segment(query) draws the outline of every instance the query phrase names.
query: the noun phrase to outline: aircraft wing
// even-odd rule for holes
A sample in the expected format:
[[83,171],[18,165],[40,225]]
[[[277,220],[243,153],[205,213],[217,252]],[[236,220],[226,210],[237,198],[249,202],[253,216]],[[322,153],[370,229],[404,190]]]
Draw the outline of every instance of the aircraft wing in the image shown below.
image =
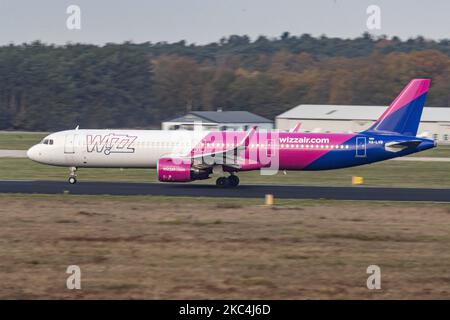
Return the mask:
[[256,125],[253,128],[249,130],[241,141],[234,147],[226,150],[222,150],[215,152],[207,153],[203,153],[189,157],[193,160],[193,165],[200,168],[210,167],[216,165],[224,165],[235,168],[239,168],[239,160],[238,153],[248,148],[250,140],[257,130]]

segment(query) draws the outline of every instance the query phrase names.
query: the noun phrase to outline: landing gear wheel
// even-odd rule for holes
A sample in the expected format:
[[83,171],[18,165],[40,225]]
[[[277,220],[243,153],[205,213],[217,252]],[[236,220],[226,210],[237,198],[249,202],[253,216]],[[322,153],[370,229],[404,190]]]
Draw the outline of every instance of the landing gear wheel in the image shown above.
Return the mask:
[[76,175],[77,168],[75,167],[70,167],[69,170],[70,173],[68,181],[71,184],[75,184],[77,182]]
[[237,187],[239,184],[239,177],[235,175],[230,175],[228,178],[228,182],[231,187]]
[[216,181],[216,186],[220,187],[224,187],[228,186],[228,179],[225,177],[219,177]]
[[75,177],[69,177],[68,182],[71,184],[75,184],[77,181]]

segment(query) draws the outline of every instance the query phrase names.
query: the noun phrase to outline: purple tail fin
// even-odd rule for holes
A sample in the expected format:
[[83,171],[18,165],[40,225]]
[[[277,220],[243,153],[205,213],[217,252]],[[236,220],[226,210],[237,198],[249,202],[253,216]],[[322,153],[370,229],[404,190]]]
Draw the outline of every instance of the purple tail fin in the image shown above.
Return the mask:
[[409,83],[381,116],[367,131],[382,131],[393,132],[409,136],[416,136],[427,94],[431,83],[431,79],[413,79]]

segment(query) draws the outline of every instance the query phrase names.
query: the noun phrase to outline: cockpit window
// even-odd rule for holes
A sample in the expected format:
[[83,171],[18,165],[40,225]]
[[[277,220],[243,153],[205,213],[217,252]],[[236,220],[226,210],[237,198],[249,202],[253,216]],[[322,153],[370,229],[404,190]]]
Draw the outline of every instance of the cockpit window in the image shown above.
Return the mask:
[[42,144],[49,145],[53,145],[54,141],[53,139],[44,139],[42,142]]

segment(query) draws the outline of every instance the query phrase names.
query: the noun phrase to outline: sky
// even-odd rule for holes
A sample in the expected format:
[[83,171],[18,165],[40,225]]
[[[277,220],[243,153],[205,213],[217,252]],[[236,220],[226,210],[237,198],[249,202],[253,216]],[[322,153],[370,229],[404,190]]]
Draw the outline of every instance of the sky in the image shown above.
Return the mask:
[[[185,40],[189,43],[203,44],[217,41],[221,38],[232,34],[249,35],[253,40],[260,35],[276,38],[286,31],[294,35],[308,33],[315,36],[326,35],[332,37],[353,38],[367,32],[378,35],[398,36],[403,39],[421,35],[429,39],[450,39],[450,1],[446,0],[256,0],[129,0],[125,1],[99,0],[0,0],[0,45],[40,40],[46,43],[64,44],[70,42],[104,44],[109,42],[120,43],[127,41],[138,43],[150,41],[154,43],[159,41],[174,42]],[[65,12],[70,5],[77,5],[81,10],[81,30],[69,30],[66,26],[66,21],[70,15]],[[380,8],[381,30],[369,30],[366,23],[369,16],[366,12],[368,5],[376,5]]]

